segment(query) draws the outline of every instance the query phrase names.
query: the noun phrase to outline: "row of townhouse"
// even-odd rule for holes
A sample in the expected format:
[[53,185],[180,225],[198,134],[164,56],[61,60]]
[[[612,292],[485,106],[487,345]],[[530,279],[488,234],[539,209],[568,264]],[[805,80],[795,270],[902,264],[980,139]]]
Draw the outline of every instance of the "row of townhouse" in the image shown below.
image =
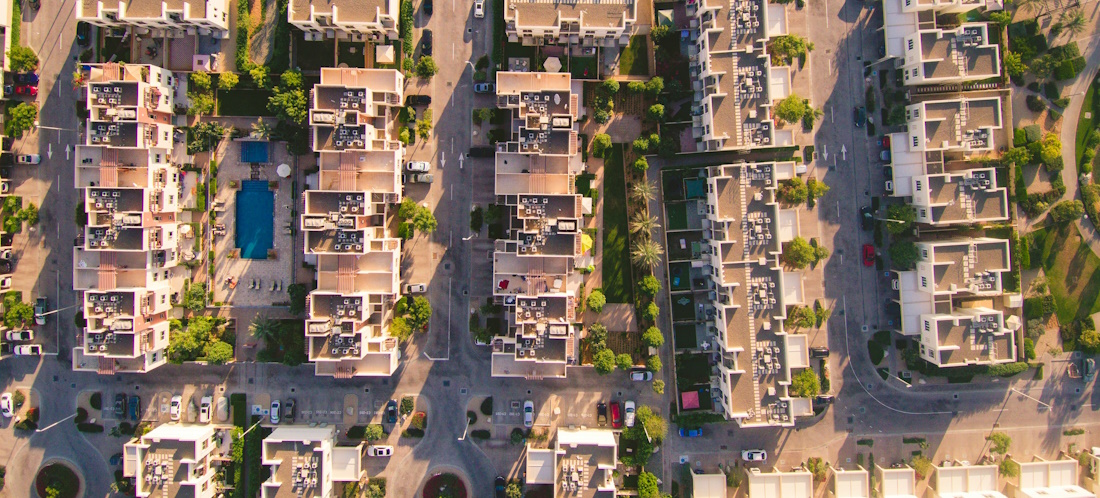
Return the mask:
[[[225,490],[217,477],[231,461],[230,429],[210,425],[164,424],[124,445],[123,462],[123,476],[133,478],[136,497],[181,496],[208,498],[222,495]],[[341,496],[340,483],[358,483],[367,476],[362,464],[366,445],[361,442],[353,446],[339,446],[334,427],[278,426],[262,441],[261,462],[267,468],[269,476],[261,485],[260,497],[265,498],[295,497],[326,498]]]
[[1004,4],[998,0],[885,0],[883,9],[886,59],[895,58],[895,67],[903,70],[903,81],[907,85],[944,84],[986,79],[1000,76],[1000,55],[998,46],[990,37],[987,23],[964,23],[957,27],[941,28],[936,25],[936,14],[956,14],[979,8],[990,10],[1000,10]]
[[582,240],[585,214],[591,214],[591,201],[575,192],[575,178],[583,169],[576,126],[581,90],[568,73],[537,73],[497,72],[497,106],[511,113],[511,129],[516,131],[510,141],[499,143],[495,158],[495,191],[499,204],[504,207],[505,237],[496,241],[493,253],[493,291],[495,300],[504,306],[509,333],[492,341],[492,376],[534,379],[566,377],[567,366],[579,364],[579,331],[576,325],[582,277],[576,270],[583,255]]
[[73,352],[73,368],[78,371],[119,372],[145,372],[164,364],[169,340],[169,312],[181,292],[187,269],[180,265],[182,258],[181,232],[191,227],[181,223],[182,171],[172,158],[175,102],[184,91],[175,75],[156,66],[108,64],[86,66],[85,96],[89,110],[84,144],[77,145],[75,153],[75,187],[81,191],[86,219],[83,232],[73,253],[74,290],[81,292],[82,313],[87,323]]

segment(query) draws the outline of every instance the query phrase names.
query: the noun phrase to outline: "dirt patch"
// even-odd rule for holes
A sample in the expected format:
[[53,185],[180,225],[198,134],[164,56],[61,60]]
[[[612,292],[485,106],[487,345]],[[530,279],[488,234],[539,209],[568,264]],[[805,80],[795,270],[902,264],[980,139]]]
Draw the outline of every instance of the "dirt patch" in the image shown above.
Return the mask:
[[[278,10],[275,0],[251,0],[250,9],[250,15],[253,28],[250,39],[249,48],[249,54],[252,61],[258,64],[266,64],[271,56],[272,48],[277,22],[275,18]],[[266,2],[266,7],[260,6]]]

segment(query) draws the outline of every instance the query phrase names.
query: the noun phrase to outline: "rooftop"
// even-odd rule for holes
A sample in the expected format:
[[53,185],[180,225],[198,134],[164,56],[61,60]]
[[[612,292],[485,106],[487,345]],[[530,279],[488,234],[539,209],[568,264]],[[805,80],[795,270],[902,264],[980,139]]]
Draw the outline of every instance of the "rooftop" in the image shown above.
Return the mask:
[[773,124],[768,107],[771,103],[769,81],[770,68],[767,54],[761,51],[751,52],[715,52],[709,54],[708,62],[711,73],[704,82],[703,97],[711,96],[709,103],[713,116],[710,125],[715,136],[725,136],[741,148],[772,145],[774,140]]
[[923,150],[989,150],[994,147],[992,130],[1002,127],[1001,102],[999,98],[990,98],[972,99],[962,98],[954,100],[921,102],[908,106],[906,111],[909,116],[910,135],[918,140],[923,136]]
[[505,17],[508,21],[517,19],[520,26],[557,26],[560,20],[579,20],[584,27],[620,27],[636,19],[636,3],[632,0],[614,0],[610,1],[580,0],[568,2],[544,2],[537,0],[505,0]]
[[948,316],[938,315],[933,319],[939,350],[939,360],[941,365],[984,364],[1011,361],[1015,360],[1015,343],[1011,331],[1004,327],[1002,313],[991,310],[970,309]]
[[747,473],[749,489],[749,495],[755,498],[813,498],[813,478],[811,473],[807,471],[779,472],[772,472],[766,473],[754,468]]
[[[933,277],[933,286],[936,292],[951,292],[969,290],[975,292],[999,289],[1000,272],[1009,270],[1009,248],[1007,240],[982,238],[961,241],[949,241],[929,246],[923,243],[918,245],[930,248]],[[918,271],[927,263],[922,261],[918,266]]]
[[[996,172],[991,168],[980,170],[969,170],[959,173],[947,173],[914,178],[914,205],[919,208],[928,207],[931,211],[928,217],[933,223],[971,223],[985,221],[1007,221],[1009,213],[1007,191],[1004,187],[996,186]],[[919,193],[921,182],[927,183],[927,198]]]
[[998,48],[988,40],[986,24],[965,24],[956,31],[948,31],[939,29],[920,31],[921,61],[924,66],[924,77],[936,79],[959,77],[973,79],[979,79],[996,76],[999,72],[999,61]]

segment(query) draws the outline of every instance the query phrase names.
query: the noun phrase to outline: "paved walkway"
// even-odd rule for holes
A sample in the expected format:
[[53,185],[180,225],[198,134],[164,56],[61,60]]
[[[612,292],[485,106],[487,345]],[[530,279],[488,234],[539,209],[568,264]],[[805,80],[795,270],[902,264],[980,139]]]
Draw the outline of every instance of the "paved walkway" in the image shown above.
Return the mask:
[[[1062,144],[1062,156],[1065,166],[1062,171],[1062,178],[1066,186],[1066,199],[1081,200],[1077,178],[1076,143],[1076,135],[1077,123],[1081,114],[1086,90],[1100,68],[1100,33],[1095,33],[1075,39],[1087,59],[1086,69],[1064,88],[1071,101],[1063,116],[1063,124],[1060,137]],[[1083,221],[1079,218],[1075,223],[1083,239],[1087,242],[1094,253],[1100,255],[1100,237],[1093,220]],[[1100,7],[1100,3],[1085,4],[1086,16],[1090,19],[1095,19]]]

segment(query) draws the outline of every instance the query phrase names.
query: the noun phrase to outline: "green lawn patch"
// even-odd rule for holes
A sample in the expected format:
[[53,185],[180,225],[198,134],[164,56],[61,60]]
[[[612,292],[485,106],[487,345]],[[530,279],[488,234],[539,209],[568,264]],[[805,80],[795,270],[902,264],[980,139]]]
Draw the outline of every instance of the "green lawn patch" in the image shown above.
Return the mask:
[[[1081,165],[1087,137],[1096,125],[1097,115],[1097,110],[1093,108],[1100,102],[1096,98],[1096,94],[1100,89],[1099,78],[1095,78],[1091,83],[1085,93],[1082,108],[1077,125],[1075,157],[1077,166]],[[1085,117],[1088,112],[1092,113],[1090,117]]]
[[669,261],[681,261],[699,259],[702,255],[702,250],[701,246],[703,239],[703,233],[700,229],[696,231],[681,231],[667,234],[667,243],[666,250]]
[[573,79],[597,79],[598,71],[597,72],[598,62],[596,57],[570,57],[570,71]]
[[218,115],[223,116],[275,116],[268,110],[267,103],[273,92],[266,90],[246,89],[218,90]]
[[1068,324],[1077,319],[1083,319],[1100,309],[1100,260],[1081,239],[1076,225],[1070,224],[1062,227],[1050,227],[1032,232],[1033,241],[1032,250],[1032,261],[1042,266],[1046,273],[1048,285],[1056,303],[1056,313],[1061,323]]
[[11,46],[14,47],[19,45],[20,41],[20,37],[22,17],[20,2],[12,2],[12,13],[11,26],[8,33],[11,39]]
[[690,274],[691,262],[678,262],[669,264],[669,282],[671,291],[691,290]]
[[335,67],[335,48],[334,41],[330,40],[320,41],[306,41],[301,37],[295,44],[297,65],[304,71],[318,71],[322,67]]
[[675,343],[675,347],[679,349],[691,349],[697,347],[696,325],[693,323],[679,323],[673,325]]
[[666,204],[666,221],[667,229],[671,231],[678,230],[683,230],[688,228],[687,204],[683,202]]
[[684,194],[683,180],[685,174],[685,170],[664,170],[662,173],[662,189],[663,197],[666,202],[675,201],[680,201],[685,199]]
[[711,368],[709,364],[708,354],[704,353],[681,353],[676,356],[676,365],[677,383],[678,389],[682,391],[686,389],[690,390],[690,386],[709,383]]
[[604,232],[602,262],[602,288],[608,303],[633,303],[633,292],[628,231],[626,186],[622,155],[622,144],[614,144],[604,162],[604,191],[603,216]]
[[690,321],[694,322],[696,318],[695,311],[695,301],[692,293],[688,292],[686,293],[678,293],[670,295],[671,301],[672,320],[675,322],[684,321]]
[[365,56],[366,44],[363,42],[342,42],[339,47],[338,60],[338,64],[342,63],[347,65],[352,68],[363,68],[367,65]]
[[631,36],[629,45],[621,50],[620,57],[620,73],[635,76],[649,76],[648,55],[648,37],[641,35]]

